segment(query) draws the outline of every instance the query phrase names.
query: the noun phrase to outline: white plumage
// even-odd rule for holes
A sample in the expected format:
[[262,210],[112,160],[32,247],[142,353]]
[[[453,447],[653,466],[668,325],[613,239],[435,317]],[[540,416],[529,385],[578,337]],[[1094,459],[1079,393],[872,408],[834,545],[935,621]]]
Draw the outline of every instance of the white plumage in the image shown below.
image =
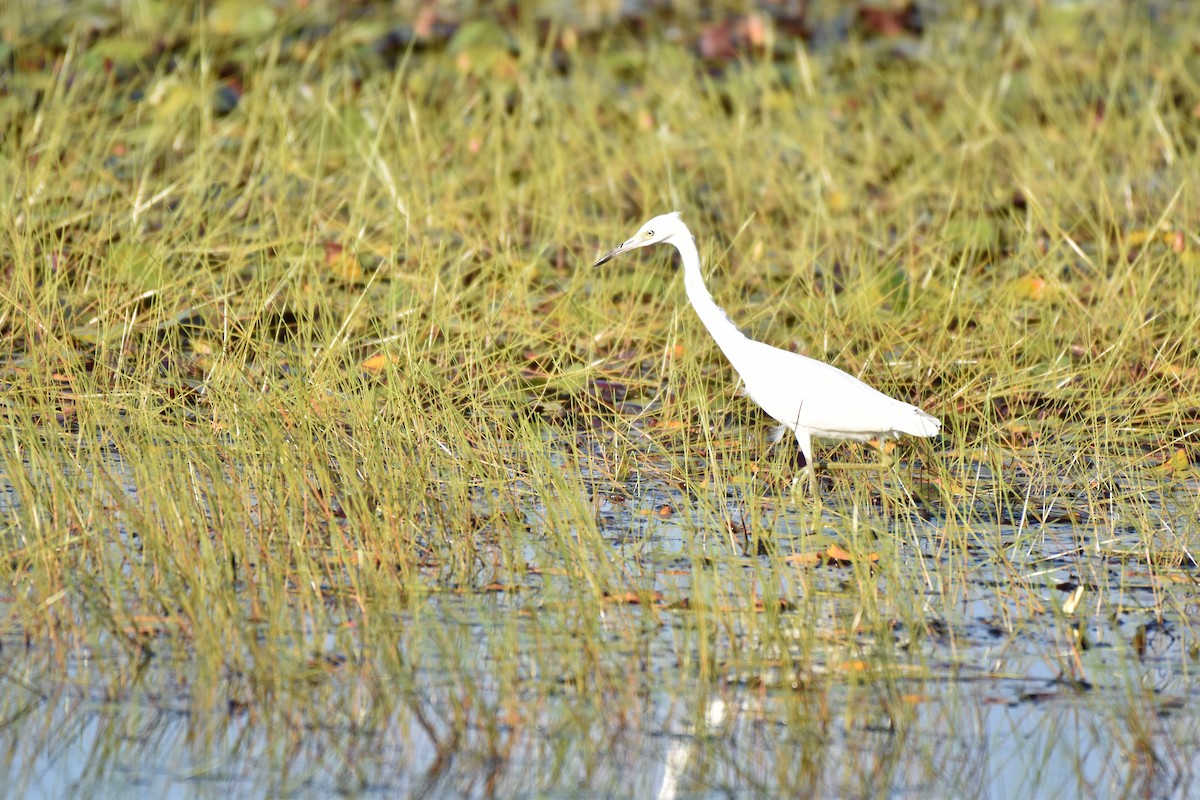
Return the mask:
[[699,317],[744,383],[746,393],[783,427],[772,437],[777,440],[785,429],[793,431],[811,472],[813,466],[812,437],[864,441],[903,433],[921,437],[935,437],[941,426],[940,420],[912,405],[887,396],[832,365],[752,340],[740,332],[714,300],[704,285],[696,242],[677,211],[655,217],[643,225],[634,236],[596,261],[596,267],[624,252],[657,243],[673,244],[682,258],[686,292]]

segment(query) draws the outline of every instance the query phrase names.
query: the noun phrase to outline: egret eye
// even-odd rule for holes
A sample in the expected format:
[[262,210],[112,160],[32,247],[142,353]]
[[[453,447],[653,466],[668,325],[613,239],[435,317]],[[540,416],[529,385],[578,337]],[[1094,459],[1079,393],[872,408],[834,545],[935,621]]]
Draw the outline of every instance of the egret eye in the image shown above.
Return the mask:
[[647,231],[645,235],[646,237],[647,238],[652,238],[654,235],[654,231],[650,230],[652,231]]

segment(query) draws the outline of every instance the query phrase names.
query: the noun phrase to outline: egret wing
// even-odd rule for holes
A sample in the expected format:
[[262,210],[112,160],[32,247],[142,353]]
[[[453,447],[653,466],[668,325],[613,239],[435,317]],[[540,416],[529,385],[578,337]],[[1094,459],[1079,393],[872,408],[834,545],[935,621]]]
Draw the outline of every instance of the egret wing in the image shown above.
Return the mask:
[[788,427],[803,426],[814,435],[849,438],[868,438],[900,431],[929,436],[936,432],[925,433],[916,415],[927,416],[911,405],[891,398],[851,375],[831,365],[800,355],[759,343],[759,347],[745,353],[744,370],[736,364],[746,385],[747,393],[774,418]]

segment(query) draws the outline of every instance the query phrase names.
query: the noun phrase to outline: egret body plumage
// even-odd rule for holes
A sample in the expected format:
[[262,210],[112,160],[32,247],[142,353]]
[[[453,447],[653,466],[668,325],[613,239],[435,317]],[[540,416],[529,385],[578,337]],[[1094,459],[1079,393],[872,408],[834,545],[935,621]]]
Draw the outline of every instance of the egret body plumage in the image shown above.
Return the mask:
[[905,434],[921,437],[935,437],[941,426],[940,420],[915,406],[890,397],[832,365],[751,339],[742,333],[716,303],[704,284],[696,242],[677,211],[649,219],[633,237],[597,260],[596,267],[625,252],[657,243],[673,244],[682,258],[686,294],[699,317],[743,382],[746,393],[783,427],[776,430],[775,440],[786,430],[793,431],[811,474],[814,468],[812,441],[814,437],[860,441]]

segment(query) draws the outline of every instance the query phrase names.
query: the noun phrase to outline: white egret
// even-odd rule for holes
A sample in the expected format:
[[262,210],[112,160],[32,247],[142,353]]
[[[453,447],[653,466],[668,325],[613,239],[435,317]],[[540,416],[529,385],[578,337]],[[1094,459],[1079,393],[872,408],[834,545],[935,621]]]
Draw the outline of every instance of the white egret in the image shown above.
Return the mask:
[[649,219],[633,237],[597,260],[596,267],[625,252],[657,243],[673,244],[682,258],[686,291],[694,310],[744,383],[745,393],[782,426],[775,430],[771,441],[778,441],[787,429],[794,433],[813,481],[815,477],[812,437],[865,441],[904,433],[920,437],[933,437],[938,433],[942,421],[914,406],[887,396],[857,378],[829,364],[750,339],[737,328],[705,288],[696,242],[677,211]]

